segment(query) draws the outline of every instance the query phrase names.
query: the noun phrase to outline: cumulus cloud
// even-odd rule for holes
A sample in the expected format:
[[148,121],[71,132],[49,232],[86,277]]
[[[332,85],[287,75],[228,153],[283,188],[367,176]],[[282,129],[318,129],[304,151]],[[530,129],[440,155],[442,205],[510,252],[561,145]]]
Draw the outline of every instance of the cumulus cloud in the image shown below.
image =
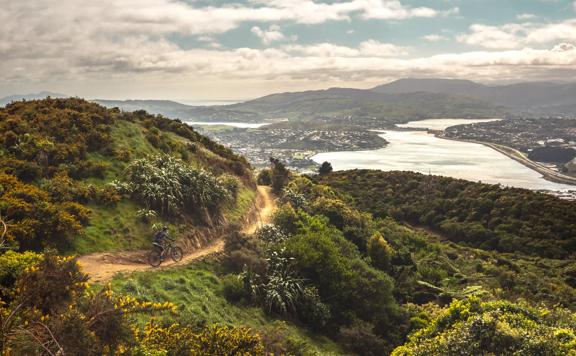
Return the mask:
[[422,17],[427,18],[450,15],[459,13],[459,8],[455,7],[445,11],[440,11],[426,7],[422,7],[410,8],[403,5],[398,0],[366,0],[364,1],[356,1],[357,5],[360,6],[363,11],[363,17],[369,19],[378,19],[397,20],[415,17]]
[[536,18],[538,17],[534,14],[528,13],[523,13],[518,15],[515,17],[519,20],[531,20]]
[[263,44],[268,45],[274,42],[290,40],[294,42],[297,38],[297,36],[293,36],[287,37],[282,33],[278,25],[271,25],[266,31],[258,26],[252,27],[251,32],[257,36],[261,40]]
[[442,35],[436,34],[431,34],[420,37],[423,39],[430,42],[437,42],[447,40],[447,37]]
[[458,41],[468,44],[494,49],[509,49],[522,48],[527,46],[548,44],[560,41],[576,41],[576,20],[569,20],[559,23],[543,24],[531,23],[511,24],[507,24],[500,26],[491,26],[479,24],[475,24],[470,27],[470,32],[457,36]]
[[[550,79],[574,77],[576,72],[576,49],[569,43],[576,41],[576,20],[555,24],[524,24],[499,27],[477,25],[457,40],[494,50],[421,57],[416,56],[412,49],[371,39],[352,45],[344,46],[332,43],[293,44],[285,43],[277,48],[223,48],[217,40],[218,34],[235,29],[243,23],[250,23],[252,33],[267,45],[291,39],[275,24],[287,22],[311,24],[360,18],[396,20],[418,17],[446,16],[457,12],[457,8],[442,11],[423,7],[411,7],[395,0],[350,0],[330,3],[307,0],[252,0],[243,5],[201,6],[174,0],[103,0],[91,2],[75,0],[20,0],[7,2],[0,9],[0,78],[5,88],[16,83],[70,83],[69,88],[99,81],[103,93],[115,82],[140,94],[147,87],[151,94],[174,86],[183,92],[207,83],[216,87],[215,92],[220,93],[231,82],[243,88],[256,81],[270,83],[259,87],[266,88],[298,82],[294,87],[322,87],[335,82],[356,85],[406,76],[426,76],[473,77],[477,79],[510,79],[546,76]],[[173,38],[199,41],[200,46],[182,45]],[[441,39],[430,34],[424,38],[430,41]],[[532,43],[542,48],[531,49]]]
[[341,46],[330,43],[323,43],[311,45],[293,45],[282,47],[283,50],[292,54],[301,55],[309,57],[328,58],[336,58],[341,57],[345,58],[350,57],[383,57],[402,56],[407,54],[407,50],[406,48],[387,43],[383,43],[371,39],[360,43],[358,47],[354,47]]

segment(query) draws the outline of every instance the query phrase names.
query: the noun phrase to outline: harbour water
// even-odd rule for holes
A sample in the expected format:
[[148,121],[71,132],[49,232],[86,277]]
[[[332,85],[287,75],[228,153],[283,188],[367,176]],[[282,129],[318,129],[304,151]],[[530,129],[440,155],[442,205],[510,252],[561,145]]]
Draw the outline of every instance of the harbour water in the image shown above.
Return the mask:
[[[388,130],[380,134],[390,143],[387,147],[375,150],[347,152],[328,152],[315,155],[311,159],[319,163],[326,161],[330,162],[335,170],[364,169],[377,169],[385,171],[413,171],[426,174],[441,175],[493,184],[539,190],[551,190],[558,191],[575,190],[576,186],[557,183],[544,179],[541,174],[490,148],[480,144],[441,139],[425,131],[402,131]],[[437,119],[407,123],[404,127],[430,128],[436,130],[442,130],[449,126],[454,125],[454,119]],[[457,120],[456,124],[465,122]]]

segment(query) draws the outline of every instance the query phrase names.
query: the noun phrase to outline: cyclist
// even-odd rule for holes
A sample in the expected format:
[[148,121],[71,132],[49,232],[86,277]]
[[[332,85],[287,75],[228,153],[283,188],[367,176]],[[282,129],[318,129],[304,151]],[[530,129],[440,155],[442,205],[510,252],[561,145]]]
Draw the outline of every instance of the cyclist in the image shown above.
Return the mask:
[[154,238],[153,245],[160,249],[161,254],[163,257],[165,248],[168,243],[174,242],[174,239],[171,238],[168,233],[168,227],[163,225],[162,229],[155,233]]

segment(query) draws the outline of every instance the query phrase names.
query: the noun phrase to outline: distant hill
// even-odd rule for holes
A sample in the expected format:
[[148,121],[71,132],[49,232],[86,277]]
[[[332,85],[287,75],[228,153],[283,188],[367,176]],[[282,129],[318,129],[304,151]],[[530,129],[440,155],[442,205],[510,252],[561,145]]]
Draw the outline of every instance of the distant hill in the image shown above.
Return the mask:
[[163,115],[172,118],[177,118],[186,121],[234,121],[249,122],[260,121],[264,119],[258,113],[238,111],[229,108],[229,106],[192,106],[169,100],[110,100],[96,99],[95,102],[108,108],[112,108],[116,107],[124,111],[131,112],[140,110],[144,110],[149,113]]
[[332,88],[325,90],[320,90],[273,94],[238,104],[215,106],[191,106],[172,101],[160,100],[127,100],[123,101],[107,100],[94,100],[100,104],[109,108],[117,107],[125,111],[145,110],[150,113],[159,114],[187,121],[261,121],[269,119],[286,118],[309,121],[319,117],[345,117],[374,118],[387,122],[396,122],[437,117],[491,117],[503,114],[504,109],[478,99],[454,94],[442,93],[380,93],[376,91],[345,88]]
[[439,117],[491,117],[500,115],[504,112],[502,108],[475,98],[446,93],[415,92],[403,93],[383,93],[373,90],[366,90],[342,88],[330,88],[332,89],[289,93],[274,94],[243,103],[232,105],[228,107],[236,110],[257,112],[268,117],[287,117],[306,120],[316,117],[337,117],[350,116],[358,118],[374,118],[387,122],[394,122]]
[[43,91],[35,94],[15,95],[7,96],[0,99],[0,108],[14,101],[28,100],[32,100],[43,99],[47,97],[58,98],[63,98],[68,97],[68,95],[47,91]]
[[484,91],[487,87],[481,84],[466,80],[436,79],[429,78],[421,79],[405,78],[386,84],[378,86],[371,90],[375,92],[389,94],[400,94],[420,92],[431,92],[458,95],[467,95],[471,93],[478,93]]
[[488,86],[466,80],[434,79],[401,79],[393,82],[375,87],[372,91],[385,94],[404,94],[421,92],[463,95],[494,104],[504,106],[514,111],[528,111],[551,114],[562,113],[573,113],[576,105],[576,83],[530,82],[498,86]]

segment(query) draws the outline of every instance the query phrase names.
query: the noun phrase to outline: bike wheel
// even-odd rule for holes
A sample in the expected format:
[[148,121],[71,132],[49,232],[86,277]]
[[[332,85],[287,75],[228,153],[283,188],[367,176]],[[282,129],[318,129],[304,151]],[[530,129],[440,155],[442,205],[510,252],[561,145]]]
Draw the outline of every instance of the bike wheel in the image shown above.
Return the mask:
[[159,267],[162,261],[162,257],[161,252],[155,249],[155,250],[150,251],[148,254],[148,263],[153,267]]
[[183,251],[180,247],[174,246],[176,247],[172,247],[170,251],[170,255],[172,259],[174,262],[178,262],[182,260],[183,256]]

